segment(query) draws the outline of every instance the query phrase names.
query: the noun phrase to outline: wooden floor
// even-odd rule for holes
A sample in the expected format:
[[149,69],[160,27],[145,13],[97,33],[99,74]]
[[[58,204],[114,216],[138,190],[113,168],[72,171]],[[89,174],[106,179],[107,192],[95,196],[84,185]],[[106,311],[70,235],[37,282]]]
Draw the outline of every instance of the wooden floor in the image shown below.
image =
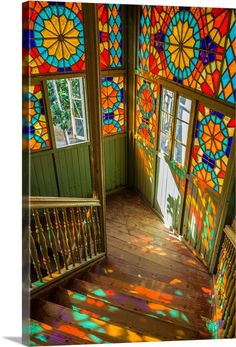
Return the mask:
[[179,239],[165,228],[163,224],[154,213],[136,193],[125,190],[107,197],[107,220],[108,258],[93,267],[90,272],[76,277],[55,288],[45,296],[37,299],[32,303],[32,324],[35,332],[31,337],[32,344],[73,344],[175,340],[182,339],[186,340],[211,338],[206,324],[212,318],[210,276],[203,265]]

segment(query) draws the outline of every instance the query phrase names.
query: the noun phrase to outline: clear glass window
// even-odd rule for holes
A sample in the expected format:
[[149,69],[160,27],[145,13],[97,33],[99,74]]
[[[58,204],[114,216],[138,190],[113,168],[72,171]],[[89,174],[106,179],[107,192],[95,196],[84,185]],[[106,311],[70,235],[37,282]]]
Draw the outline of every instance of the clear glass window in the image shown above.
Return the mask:
[[77,78],[72,78],[49,80],[47,82],[48,93],[49,97],[52,120],[54,127],[54,131],[56,143],[56,147],[58,148],[74,144],[88,141],[87,116],[85,94],[85,85],[83,77],[75,77]]
[[162,133],[160,133],[160,139],[159,148],[161,152],[167,154],[165,155],[169,155],[170,150],[169,147],[169,143],[170,141],[169,136],[167,136]]
[[191,109],[192,101],[180,95],[177,101],[177,109],[176,120],[175,131],[174,152],[173,154],[174,158],[173,158],[176,163],[184,167],[185,163],[186,151],[187,142],[188,138],[189,125]]
[[164,153],[167,155],[171,154],[170,153],[170,143],[173,125],[173,113],[174,97],[174,93],[167,89],[163,88],[162,95],[161,109],[160,120],[160,135],[159,148],[160,152]]

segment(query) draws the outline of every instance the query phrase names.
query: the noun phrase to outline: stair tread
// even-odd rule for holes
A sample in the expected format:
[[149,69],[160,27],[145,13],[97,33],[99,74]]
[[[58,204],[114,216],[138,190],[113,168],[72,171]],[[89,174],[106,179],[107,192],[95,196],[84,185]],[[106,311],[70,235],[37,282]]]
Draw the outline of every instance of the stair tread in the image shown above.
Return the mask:
[[150,315],[155,318],[166,321],[170,323],[176,323],[180,326],[184,327],[188,327],[190,329],[198,331],[204,335],[205,332],[207,335],[206,329],[203,324],[202,320],[195,316],[190,320],[185,312],[183,312],[171,308],[166,305],[154,303],[142,298],[137,298],[122,292],[122,291],[117,292],[104,285],[102,287],[92,283],[77,279],[73,279],[64,286],[69,289],[83,293],[84,292],[93,297],[100,297],[101,300],[120,307],[127,310],[131,310],[144,315]]
[[171,284],[175,282],[178,283],[179,289],[183,291],[187,294],[199,293],[203,293],[208,294],[208,298],[210,299],[212,294],[210,287],[210,283],[209,279],[204,283],[200,284],[189,278],[188,276],[184,278],[181,277],[177,274],[167,275],[165,269],[162,269],[154,264],[146,260],[144,265],[142,257],[132,256],[132,260],[127,266],[127,259],[123,259],[122,255],[112,252],[111,251],[108,258],[101,264],[103,265],[108,264],[109,268],[111,267],[118,271],[121,269],[125,274],[137,276],[141,278],[156,280],[162,282]]
[[65,344],[63,345],[72,344],[86,344],[91,343],[81,338],[77,337],[73,337],[70,335],[64,332],[57,329],[52,325],[47,324],[39,320],[34,319],[30,319],[30,321],[31,327],[33,326],[33,329],[31,328],[32,332],[31,332],[30,337],[34,342],[39,344],[40,345],[50,345]]
[[209,304],[209,300],[211,297],[211,292],[210,288],[203,287],[200,293],[190,286],[184,286],[182,281],[179,279],[173,279],[168,282],[161,281],[151,276],[147,277],[138,273],[136,276],[134,273],[129,272],[125,272],[126,269],[122,268],[123,272],[119,272],[120,268],[114,264],[110,259],[105,259],[98,263],[90,269],[94,273],[100,274],[109,278],[125,281],[127,284],[134,285],[138,285],[143,286],[152,290],[163,290],[166,294],[176,295],[176,291],[184,291],[185,297],[188,296],[189,298],[198,299],[203,303]]
[[44,299],[40,299],[38,303],[44,306],[45,311],[49,312],[52,311],[55,318],[60,319],[68,323],[76,325],[89,330],[93,333],[99,332],[108,336],[112,338],[112,342],[124,342],[128,341],[137,342],[144,342],[157,341],[157,338],[153,336],[148,336],[117,324],[110,320],[110,318],[106,316],[100,315],[88,310],[84,310],[83,308],[70,304],[70,307],[48,301]]
[[[131,284],[111,277],[107,277],[103,275],[91,272],[85,274],[82,278],[87,281],[100,285],[105,285],[110,288],[115,288],[124,292],[125,293],[135,297],[141,297],[150,301],[166,305],[171,308],[180,310],[184,312],[192,313],[194,311],[209,318],[211,317],[211,311],[208,306],[204,305],[200,300],[196,302],[191,298],[186,297],[183,292],[177,291],[173,294],[169,294],[162,290],[154,290],[147,288],[143,286]],[[176,295],[179,293],[181,295]]]
[[71,305],[91,311],[96,314],[108,317],[115,324],[119,324],[125,327],[144,334],[145,335],[152,336],[158,339],[163,340],[194,339],[203,338],[198,331],[190,329],[187,327],[180,326],[176,323],[167,322],[148,316],[141,315],[137,312],[131,311],[116,305],[109,302],[105,302],[100,298],[83,291],[79,293],[70,289],[62,288],[58,287],[47,299],[56,302],[61,305],[71,307]]
[[[77,338],[85,340],[88,343],[95,343],[93,342],[102,343],[107,343],[122,342],[120,339],[110,336],[99,330],[95,331],[90,328],[86,328],[78,325],[78,323],[73,317],[73,310],[69,320],[65,321],[65,316],[63,318],[63,309],[65,314],[65,308],[60,305],[50,302],[46,300],[39,299],[35,299],[33,303],[34,310],[32,313],[32,317],[47,324],[52,326],[53,329],[61,331],[76,340]],[[61,311],[61,315],[57,316]],[[68,315],[68,311],[66,314]]]

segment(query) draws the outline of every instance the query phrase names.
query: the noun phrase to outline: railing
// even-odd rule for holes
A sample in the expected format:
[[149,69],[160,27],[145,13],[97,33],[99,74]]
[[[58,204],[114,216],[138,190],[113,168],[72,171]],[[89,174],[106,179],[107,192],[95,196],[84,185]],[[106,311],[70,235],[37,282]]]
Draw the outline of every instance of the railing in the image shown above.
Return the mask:
[[100,257],[104,252],[104,234],[100,227],[100,210],[101,206],[99,200],[93,199],[62,198],[46,197],[30,197],[29,201],[31,213],[30,240],[30,253],[33,265],[31,268],[31,283],[32,291],[71,272],[77,271],[80,267]]
[[216,319],[218,326],[218,337],[223,338],[230,338],[235,337],[236,317],[235,306],[236,284],[236,269],[235,265],[236,251],[236,235],[234,230],[230,226],[226,226],[224,230],[224,239],[221,250],[218,263],[217,271],[216,275],[214,279],[214,286],[216,297]]

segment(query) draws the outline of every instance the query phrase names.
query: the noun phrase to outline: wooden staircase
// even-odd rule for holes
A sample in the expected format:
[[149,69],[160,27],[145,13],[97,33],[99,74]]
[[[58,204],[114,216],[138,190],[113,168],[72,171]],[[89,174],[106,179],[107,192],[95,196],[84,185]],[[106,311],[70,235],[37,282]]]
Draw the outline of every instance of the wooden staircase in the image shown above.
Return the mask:
[[108,257],[90,266],[86,272],[75,273],[70,277],[48,287],[46,291],[32,298],[31,302],[30,345],[47,345],[101,343],[158,341],[205,339],[211,338],[211,332],[207,329],[212,318],[212,293],[208,271],[183,243],[164,227],[162,223],[136,194],[128,192],[123,192],[108,199],[107,219]]
[[[111,271],[109,261],[105,260],[91,269],[88,273],[73,278],[55,287],[48,293],[32,301],[31,341],[39,345],[43,343],[48,344],[75,344],[96,343],[139,342],[170,340],[187,340],[211,338],[210,333],[204,325],[204,320],[196,316],[196,311],[206,317],[206,306],[210,296],[206,294],[200,297],[197,305],[193,305],[193,296],[197,294],[190,290],[183,303],[178,285],[167,285],[158,281],[152,281],[151,286],[149,281],[136,276],[129,277],[118,271]],[[208,313],[209,319],[211,314],[210,309]]]

